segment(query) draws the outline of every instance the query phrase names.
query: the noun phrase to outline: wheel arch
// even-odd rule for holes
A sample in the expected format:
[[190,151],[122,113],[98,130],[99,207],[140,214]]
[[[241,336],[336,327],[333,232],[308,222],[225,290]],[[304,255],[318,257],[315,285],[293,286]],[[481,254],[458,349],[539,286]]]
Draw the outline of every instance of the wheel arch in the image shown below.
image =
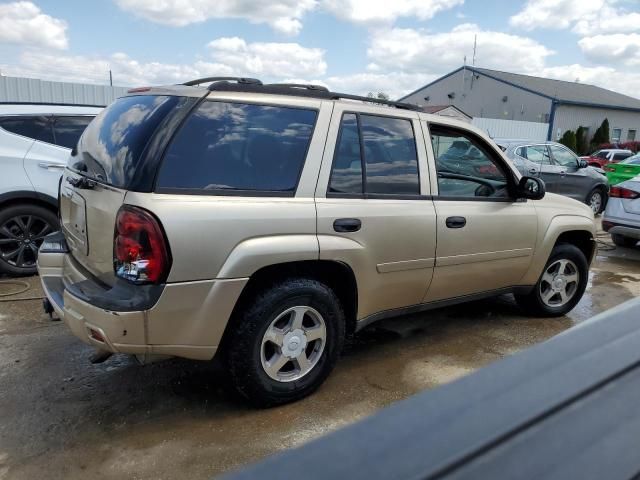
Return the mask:
[[331,260],[319,260],[315,259],[278,263],[265,266],[259,269],[252,274],[237,300],[222,337],[219,347],[224,348],[225,340],[228,336],[228,332],[238,317],[239,311],[256,295],[264,288],[290,278],[307,278],[314,279],[326,285],[333,290],[340,300],[345,311],[346,323],[345,327],[348,337],[355,332],[358,303],[358,294],[356,277],[351,267],[343,262]]
[[58,207],[58,200],[46,194],[33,191],[23,190],[21,191],[9,192],[0,194],[0,208],[2,209],[11,206],[23,204],[31,204],[40,206],[48,209],[57,215]]

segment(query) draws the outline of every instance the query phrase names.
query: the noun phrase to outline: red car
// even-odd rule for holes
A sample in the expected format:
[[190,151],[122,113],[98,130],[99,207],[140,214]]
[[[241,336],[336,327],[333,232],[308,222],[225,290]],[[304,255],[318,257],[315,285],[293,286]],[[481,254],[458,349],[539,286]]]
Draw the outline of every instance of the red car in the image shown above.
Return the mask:
[[587,161],[590,166],[602,168],[609,163],[616,163],[629,157],[635,154],[631,150],[623,149],[602,149],[593,153],[589,156],[584,156],[579,158]]

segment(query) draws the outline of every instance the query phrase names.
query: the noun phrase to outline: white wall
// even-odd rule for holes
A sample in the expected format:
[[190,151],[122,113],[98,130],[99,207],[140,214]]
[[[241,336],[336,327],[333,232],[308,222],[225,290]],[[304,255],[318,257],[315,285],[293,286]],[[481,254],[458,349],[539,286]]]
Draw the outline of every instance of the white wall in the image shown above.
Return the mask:
[[492,138],[525,140],[536,141],[546,141],[548,130],[548,124],[545,123],[484,118],[477,117],[472,119],[472,124],[488,133]]

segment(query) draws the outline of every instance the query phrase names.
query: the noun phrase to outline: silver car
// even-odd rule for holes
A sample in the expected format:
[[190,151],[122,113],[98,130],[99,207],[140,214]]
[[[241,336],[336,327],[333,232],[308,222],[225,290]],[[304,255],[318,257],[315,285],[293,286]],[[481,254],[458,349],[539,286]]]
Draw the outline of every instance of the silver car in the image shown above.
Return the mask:
[[603,229],[611,234],[613,242],[618,246],[631,247],[635,246],[640,240],[640,175],[611,187],[610,200],[603,216],[602,223]]
[[567,196],[590,205],[596,215],[605,210],[607,204],[609,187],[608,181],[603,171],[588,165],[586,161],[581,159],[573,152],[563,145],[553,142],[537,142],[506,141],[498,143],[518,169],[523,175],[538,177],[544,181],[547,191]]

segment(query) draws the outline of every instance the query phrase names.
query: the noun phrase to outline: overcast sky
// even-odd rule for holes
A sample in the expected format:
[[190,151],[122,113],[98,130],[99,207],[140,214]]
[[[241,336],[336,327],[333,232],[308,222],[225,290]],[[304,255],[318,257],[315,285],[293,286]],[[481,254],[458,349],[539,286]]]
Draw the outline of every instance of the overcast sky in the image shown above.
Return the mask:
[[288,80],[322,83],[335,90],[356,93],[383,91],[397,98],[462,65],[465,57],[472,63],[474,39],[477,35],[476,66],[594,84],[640,98],[640,0],[235,0],[47,0],[12,2],[0,1],[0,74],[92,83],[107,83],[112,69],[114,84],[126,86],[182,82],[194,78],[212,75],[236,75],[257,77],[270,81]]

